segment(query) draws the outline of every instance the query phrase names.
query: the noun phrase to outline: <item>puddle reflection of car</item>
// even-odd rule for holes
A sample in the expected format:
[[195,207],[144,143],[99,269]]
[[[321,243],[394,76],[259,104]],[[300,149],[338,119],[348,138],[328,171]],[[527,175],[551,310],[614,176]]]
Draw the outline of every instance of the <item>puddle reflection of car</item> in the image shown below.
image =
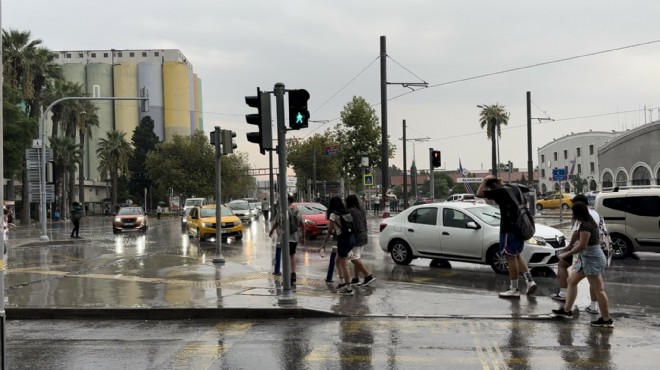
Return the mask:
[[116,234],[127,231],[137,231],[146,232],[148,228],[148,216],[146,215],[141,207],[129,206],[127,207],[121,207],[118,211],[113,221],[113,233]]
[[[499,234],[500,212],[498,208],[485,204],[466,202],[445,202],[414,206],[391,218],[384,219],[380,226],[380,246],[383,251],[390,254],[393,261],[401,265],[407,265],[415,258],[430,258],[490,265],[492,269],[498,273],[506,273],[508,269],[506,259],[499,246]],[[565,247],[565,237],[561,231],[544,225],[536,224],[535,236],[526,241],[522,255],[527,262],[530,268],[557,266],[556,250]]]
[[[199,206],[192,208],[188,218],[187,224],[188,236],[195,237],[200,241],[209,238],[216,238],[216,205],[211,204],[200,207]],[[223,205],[221,208],[221,238],[225,239],[233,236],[235,240],[242,240],[242,222],[229,208]]]
[[319,203],[308,203],[304,202],[302,203],[295,203],[293,204],[298,210],[303,220],[306,235],[309,239],[313,239],[319,236],[325,235],[327,233],[329,220],[326,219],[327,208],[323,205]]

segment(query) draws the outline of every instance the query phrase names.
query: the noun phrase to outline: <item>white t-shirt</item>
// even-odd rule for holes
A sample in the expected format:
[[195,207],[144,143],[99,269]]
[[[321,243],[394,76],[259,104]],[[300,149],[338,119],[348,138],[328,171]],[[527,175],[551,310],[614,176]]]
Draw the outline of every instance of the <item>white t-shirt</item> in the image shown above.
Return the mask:
[[335,213],[331,213],[329,217],[329,221],[334,222],[334,228],[336,235],[340,235],[341,233],[341,221],[339,215]]

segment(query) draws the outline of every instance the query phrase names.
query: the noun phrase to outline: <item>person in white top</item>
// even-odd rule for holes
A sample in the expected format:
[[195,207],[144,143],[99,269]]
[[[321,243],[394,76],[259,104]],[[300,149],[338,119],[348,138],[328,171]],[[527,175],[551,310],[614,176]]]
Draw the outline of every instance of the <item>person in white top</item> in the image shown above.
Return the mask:
[[[569,274],[568,269],[573,263],[573,259],[572,256],[559,261],[558,266],[558,275],[560,286],[559,292],[552,294],[551,298],[558,301],[565,301],[566,297],[568,282],[568,278]],[[586,312],[593,314],[598,314],[599,310],[595,290],[590,285],[590,295],[591,301],[590,305],[586,308]],[[571,230],[572,234],[571,238],[568,244],[568,249],[572,248],[579,238],[579,231],[580,223],[574,220]],[[600,232],[607,234],[607,230],[601,216],[589,206],[589,213],[594,220],[599,226],[601,228]],[[588,199],[584,194],[578,194],[572,199],[572,203],[581,202],[587,205],[589,204]]]

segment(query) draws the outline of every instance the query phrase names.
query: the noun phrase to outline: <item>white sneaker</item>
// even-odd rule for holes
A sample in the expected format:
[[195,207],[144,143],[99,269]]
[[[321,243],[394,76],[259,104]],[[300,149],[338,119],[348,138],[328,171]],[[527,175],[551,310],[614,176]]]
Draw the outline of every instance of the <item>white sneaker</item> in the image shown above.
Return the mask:
[[600,312],[598,307],[594,308],[590,307],[592,306],[587,306],[585,309],[586,312],[590,314],[599,314]]
[[528,295],[531,295],[535,293],[538,287],[536,283],[533,281],[529,282],[528,281],[527,288],[526,294]]
[[499,293],[499,297],[506,298],[520,298],[520,291],[517,289],[509,289],[508,291],[502,292]]

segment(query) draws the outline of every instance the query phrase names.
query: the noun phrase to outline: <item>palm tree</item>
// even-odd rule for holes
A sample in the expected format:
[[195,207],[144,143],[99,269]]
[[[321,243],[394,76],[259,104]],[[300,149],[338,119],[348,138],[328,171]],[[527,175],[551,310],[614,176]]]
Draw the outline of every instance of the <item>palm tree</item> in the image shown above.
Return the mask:
[[[80,163],[82,154],[78,145],[76,144],[74,139],[63,136],[59,136],[57,137],[50,137],[50,143],[53,150],[54,168],[54,173],[56,181],[56,193],[60,195],[59,199],[61,203],[59,207],[62,212],[61,215],[66,215],[69,202],[69,199],[65,196],[64,187],[67,182],[66,177],[71,171],[71,170],[76,168],[76,164]],[[69,189],[69,197],[72,195]]]
[[[62,79],[61,67],[53,63],[54,54],[47,49],[40,46],[41,40],[31,40],[31,35],[29,31],[23,32],[15,30],[2,30],[3,75],[5,83],[13,87],[22,94],[26,113],[31,118],[39,117],[40,111],[39,106],[45,88],[52,79]],[[27,171],[23,170],[23,208],[21,212],[21,224],[26,225],[30,224],[30,208],[27,199],[29,199],[29,189],[27,175]]]
[[127,174],[128,170],[128,163],[132,150],[130,145],[125,138],[125,133],[115,130],[107,131],[107,137],[99,139],[98,147],[96,152],[100,159],[100,163],[98,170],[102,175],[106,176],[109,174],[112,186],[112,193],[111,198],[113,211],[117,206],[118,180],[120,174]]
[[501,138],[501,125],[507,125],[510,115],[510,113],[505,110],[505,106],[497,104],[491,105],[478,105],[478,107],[482,109],[480,113],[480,126],[482,129],[486,127],[487,138],[492,141],[492,174],[497,177],[497,165],[498,161],[497,154],[497,138]]

